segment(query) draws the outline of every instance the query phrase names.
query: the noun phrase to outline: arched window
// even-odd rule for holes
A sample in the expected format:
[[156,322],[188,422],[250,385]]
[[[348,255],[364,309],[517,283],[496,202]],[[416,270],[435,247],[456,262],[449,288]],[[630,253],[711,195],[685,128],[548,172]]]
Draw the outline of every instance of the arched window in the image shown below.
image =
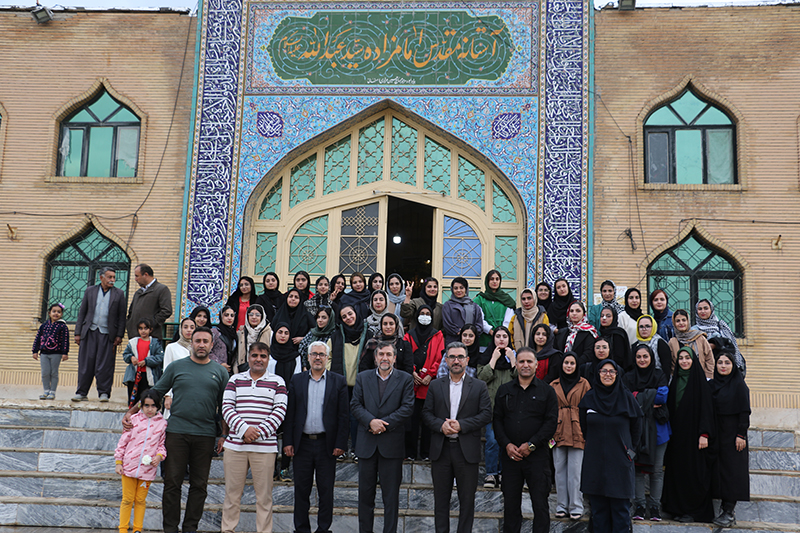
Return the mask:
[[59,145],[58,176],[107,177],[135,177],[137,172],[140,130],[140,119],[129,109],[109,95],[104,89],[94,98],[62,121]]
[[648,293],[662,288],[669,296],[669,305],[672,310],[686,309],[694,319],[696,302],[706,298],[714,304],[717,316],[729,324],[737,337],[744,337],[743,303],[742,292],[742,273],[731,258],[716,250],[701,243],[694,234],[690,234],[684,241],[660,255],[648,268]]
[[91,226],[87,231],[69,240],[51,254],[47,261],[43,308],[43,316],[46,316],[47,308],[53,303],[61,303],[64,307],[63,319],[69,323],[76,320],[83,294],[87,287],[99,283],[99,269],[107,266],[116,269],[116,279],[115,286],[127,294],[130,266],[130,258],[122,249]]
[[737,182],[736,167],[736,135],[734,123],[723,110],[699,98],[688,88],[676,99],[652,111],[644,123],[646,182],[672,184],[733,184]]

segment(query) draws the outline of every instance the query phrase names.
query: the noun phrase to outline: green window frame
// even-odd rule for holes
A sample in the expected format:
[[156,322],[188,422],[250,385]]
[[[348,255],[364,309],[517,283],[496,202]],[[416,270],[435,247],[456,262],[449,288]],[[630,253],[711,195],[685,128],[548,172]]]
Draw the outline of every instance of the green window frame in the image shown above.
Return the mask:
[[102,177],[137,177],[141,121],[129,108],[112,97],[107,91],[104,90],[89,102],[78,109],[61,122],[58,150],[57,176]]
[[674,100],[653,110],[644,122],[644,141],[645,183],[682,184],[738,184],[736,158],[736,130],[734,122],[724,110],[700,98],[688,88]]

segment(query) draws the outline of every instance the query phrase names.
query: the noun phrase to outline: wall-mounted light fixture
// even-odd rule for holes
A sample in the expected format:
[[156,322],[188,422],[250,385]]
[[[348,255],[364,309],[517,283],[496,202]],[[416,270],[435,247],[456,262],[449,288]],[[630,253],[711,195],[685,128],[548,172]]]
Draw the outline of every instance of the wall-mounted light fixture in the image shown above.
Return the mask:
[[618,6],[618,10],[634,10],[636,6],[636,0],[619,0]]
[[38,5],[37,1],[37,6],[30,12],[34,20],[39,24],[46,23],[54,19],[53,12],[48,8],[44,6]]
[[399,233],[393,236],[392,241],[395,245],[397,245],[401,244],[402,240],[402,238]]

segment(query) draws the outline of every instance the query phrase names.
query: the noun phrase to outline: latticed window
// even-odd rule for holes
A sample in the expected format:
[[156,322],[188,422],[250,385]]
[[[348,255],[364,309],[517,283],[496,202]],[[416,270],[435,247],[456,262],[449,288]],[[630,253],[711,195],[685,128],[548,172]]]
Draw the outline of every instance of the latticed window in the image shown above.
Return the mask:
[[135,177],[137,173],[140,130],[140,119],[130,110],[112,97],[104,90],[89,103],[79,109],[61,123],[58,164],[58,176],[113,177]]
[[651,183],[690,184],[732,184],[737,182],[735,159],[736,142],[734,122],[724,111],[697,97],[692,91],[687,89],[679,98],[653,111],[644,123],[646,182]]
[[729,324],[737,337],[744,337],[743,303],[742,292],[742,272],[728,256],[702,243],[692,234],[680,244],[660,255],[648,268],[648,290],[651,294],[656,289],[662,289],[668,294],[670,310],[685,309],[695,318],[695,307],[698,301],[708,298],[714,305],[717,316]]
[[71,323],[76,320],[83,294],[87,287],[99,283],[99,270],[104,267],[113,267],[116,272],[115,286],[127,294],[130,266],[130,258],[120,247],[93,228],[63,244],[47,259],[44,297],[42,305],[44,317],[50,304],[57,303],[64,305],[64,320]]

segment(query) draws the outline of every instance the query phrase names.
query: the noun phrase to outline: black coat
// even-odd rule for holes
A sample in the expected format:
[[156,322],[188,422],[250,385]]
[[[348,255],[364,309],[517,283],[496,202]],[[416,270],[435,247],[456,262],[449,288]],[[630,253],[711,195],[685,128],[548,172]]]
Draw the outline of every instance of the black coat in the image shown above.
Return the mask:
[[[594,360],[594,347],[595,337],[588,331],[582,330],[577,333],[571,350],[578,356],[578,365]],[[566,353],[565,346],[570,332],[569,328],[561,328],[556,336],[554,347],[563,353]]]
[[[414,401],[413,380],[409,374],[395,370],[389,376],[386,389],[382,397],[379,392],[378,377],[375,370],[368,370],[358,374],[353,392],[350,406],[353,417],[358,421],[358,436],[355,451],[359,458],[371,458],[377,450],[382,457],[401,459],[405,452],[405,425],[413,413]],[[369,431],[370,421],[376,418],[388,423],[383,433],[374,434]]]
[[[334,448],[346,450],[349,430],[349,397],[346,382],[343,376],[332,372],[325,372],[325,388],[323,412],[322,418],[325,429],[326,450],[332,455]],[[284,446],[294,446],[294,453],[298,453],[302,440],[302,435],[307,415],[309,372],[302,372],[293,375],[289,383],[288,392],[288,403],[286,415],[283,425],[284,429]]]
[[[395,346],[397,353],[394,367],[411,375],[413,371],[413,351],[410,343],[402,338],[395,341]],[[376,369],[375,356],[378,340],[374,338],[368,338],[365,345],[359,364],[359,372],[370,369]]]

